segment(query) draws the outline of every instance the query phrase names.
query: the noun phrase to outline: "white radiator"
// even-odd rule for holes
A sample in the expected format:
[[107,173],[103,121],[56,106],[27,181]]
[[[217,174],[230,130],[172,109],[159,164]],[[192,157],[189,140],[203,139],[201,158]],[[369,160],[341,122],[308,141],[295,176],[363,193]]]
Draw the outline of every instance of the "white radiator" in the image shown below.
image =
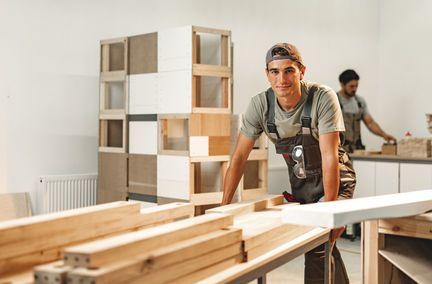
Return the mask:
[[50,176],[46,176],[40,177],[39,189],[37,194],[38,204],[38,213],[45,213],[56,212],[71,209],[89,206],[96,204],[97,176],[96,174],[86,174],[84,175]]

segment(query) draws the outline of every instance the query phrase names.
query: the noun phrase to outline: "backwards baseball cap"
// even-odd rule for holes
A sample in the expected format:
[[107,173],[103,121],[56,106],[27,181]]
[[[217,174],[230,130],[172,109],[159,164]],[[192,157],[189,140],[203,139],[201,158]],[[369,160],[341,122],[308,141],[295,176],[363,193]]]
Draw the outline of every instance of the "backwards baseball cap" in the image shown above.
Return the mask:
[[288,43],[278,43],[270,48],[267,53],[266,56],[266,66],[271,62],[275,60],[289,59],[298,63],[302,65],[304,65],[302,60],[301,55],[297,48],[293,45]]

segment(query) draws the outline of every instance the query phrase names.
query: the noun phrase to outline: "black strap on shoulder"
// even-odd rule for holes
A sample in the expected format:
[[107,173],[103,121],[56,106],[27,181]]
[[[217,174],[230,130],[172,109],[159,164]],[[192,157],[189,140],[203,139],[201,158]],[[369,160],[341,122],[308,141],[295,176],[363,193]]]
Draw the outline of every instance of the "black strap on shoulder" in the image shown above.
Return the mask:
[[313,85],[309,90],[305,105],[301,119],[302,127],[302,133],[305,134],[310,134],[311,132],[311,121],[312,121],[311,117],[311,113],[313,98],[315,94],[318,89],[318,85]]
[[266,115],[267,119],[267,128],[269,132],[273,137],[274,138],[280,139],[280,137],[275,124],[275,96],[273,91],[270,87],[266,92],[267,107],[267,111]]
[[361,113],[361,119],[363,119],[364,113],[364,107],[363,105],[358,98],[356,94],[354,97],[357,103],[359,110]]

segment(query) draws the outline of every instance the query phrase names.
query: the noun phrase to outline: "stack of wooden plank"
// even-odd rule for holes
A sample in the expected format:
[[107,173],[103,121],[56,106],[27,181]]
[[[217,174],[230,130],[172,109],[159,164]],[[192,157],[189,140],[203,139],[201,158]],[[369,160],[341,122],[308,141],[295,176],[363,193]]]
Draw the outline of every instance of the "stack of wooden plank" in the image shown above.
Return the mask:
[[65,249],[63,261],[34,268],[36,283],[53,283],[57,278],[57,283],[81,283],[189,283],[193,282],[241,262],[241,229],[226,228],[233,224],[233,216],[229,214],[209,214],[151,228],[91,242]]
[[282,219],[282,209],[288,206],[296,205],[298,203],[293,203],[283,204],[284,201],[282,196],[271,196],[260,200],[243,202],[219,207],[207,210],[206,213],[229,213],[234,215],[234,223],[233,228],[242,229],[243,233],[242,241],[242,245],[244,261],[248,261],[258,257],[283,244],[312,230],[314,227],[300,226],[287,224],[283,224]]
[[28,274],[33,279],[31,272],[29,273],[33,266],[58,260],[62,258],[64,248],[92,240],[98,239],[169,222],[181,218],[194,216],[193,205],[186,203],[177,203],[156,207],[141,209],[139,202],[116,202],[107,204],[61,212],[7,221],[0,223],[0,283],[7,282],[14,282],[15,276],[22,280],[21,275],[28,280]]

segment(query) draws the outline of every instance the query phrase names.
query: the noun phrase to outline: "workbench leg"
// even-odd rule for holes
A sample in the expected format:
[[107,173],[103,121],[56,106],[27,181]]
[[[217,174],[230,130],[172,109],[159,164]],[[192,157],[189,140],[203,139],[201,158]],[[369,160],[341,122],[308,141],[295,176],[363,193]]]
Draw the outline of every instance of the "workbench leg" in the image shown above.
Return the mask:
[[331,284],[333,283],[332,278],[333,274],[332,276],[331,256],[331,252],[332,248],[331,245],[330,240],[325,243],[325,255],[324,272],[325,276],[324,283],[327,284]]
[[258,278],[257,281],[258,284],[266,284],[266,274],[264,274],[264,275]]

